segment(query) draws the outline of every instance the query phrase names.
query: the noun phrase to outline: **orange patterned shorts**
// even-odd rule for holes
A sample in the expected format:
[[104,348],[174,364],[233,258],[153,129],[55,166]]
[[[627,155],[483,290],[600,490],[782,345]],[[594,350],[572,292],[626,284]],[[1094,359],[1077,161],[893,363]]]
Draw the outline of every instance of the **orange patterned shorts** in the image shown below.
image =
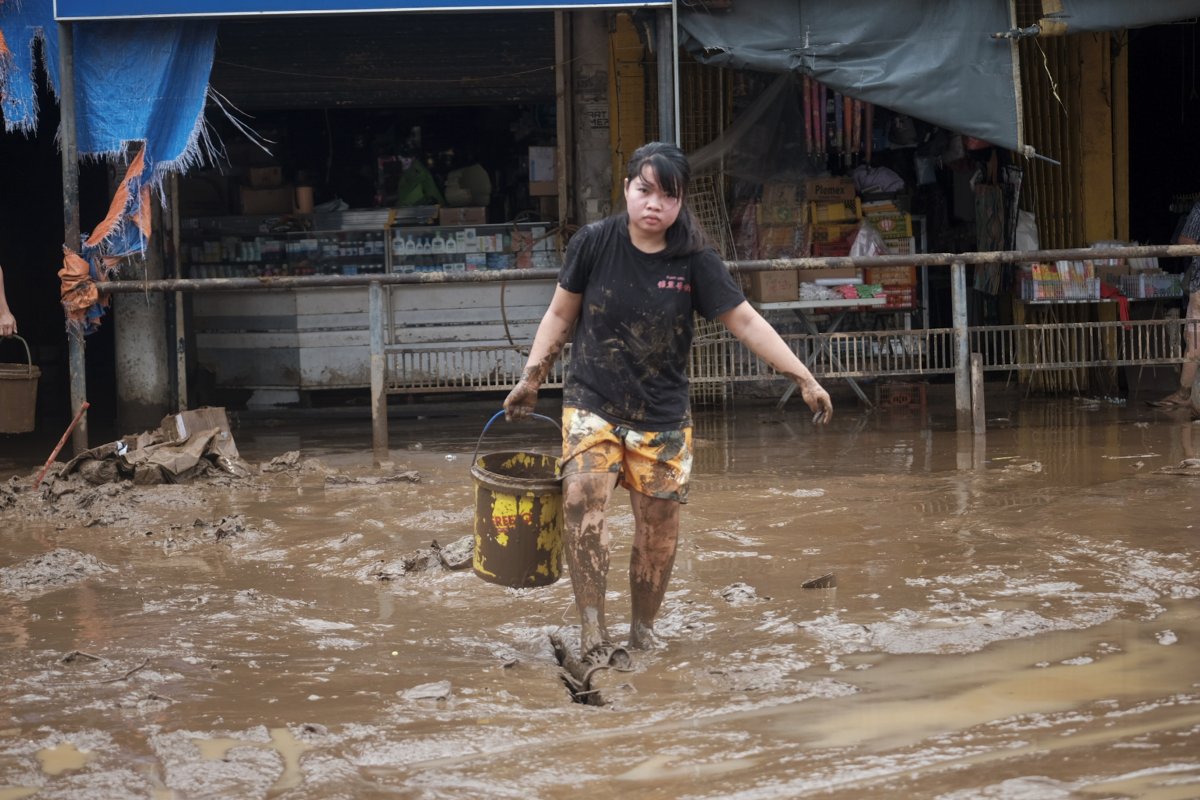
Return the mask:
[[686,502],[693,459],[691,426],[676,430],[644,432],[613,424],[588,410],[563,406],[563,441],[562,476],[586,473],[616,473],[621,486],[648,496]]

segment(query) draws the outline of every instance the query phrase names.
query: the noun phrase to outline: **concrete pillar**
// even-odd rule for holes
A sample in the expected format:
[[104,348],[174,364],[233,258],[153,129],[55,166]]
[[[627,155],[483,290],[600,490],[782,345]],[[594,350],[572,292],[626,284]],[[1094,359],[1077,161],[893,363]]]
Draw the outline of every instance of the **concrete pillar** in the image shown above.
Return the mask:
[[970,346],[968,324],[966,276],[966,266],[964,262],[956,261],[951,265],[951,290],[953,310],[955,385],[956,423],[958,431],[972,430],[971,386],[970,377]]
[[[113,297],[113,310],[107,322],[114,325],[118,432],[123,435],[157,427],[170,408],[170,377],[168,359],[170,351],[166,327],[166,298],[162,292],[122,293]],[[161,246],[162,222],[161,210],[155,200],[154,238],[144,260],[133,259],[122,266],[122,281],[164,278],[163,258]]]
[[612,212],[612,185],[624,176],[612,176],[612,159],[610,151],[609,86],[609,47],[598,47],[597,43],[608,42],[610,12],[602,10],[573,11],[571,30],[573,59],[571,69],[574,117],[574,218],[580,225],[603,218]]

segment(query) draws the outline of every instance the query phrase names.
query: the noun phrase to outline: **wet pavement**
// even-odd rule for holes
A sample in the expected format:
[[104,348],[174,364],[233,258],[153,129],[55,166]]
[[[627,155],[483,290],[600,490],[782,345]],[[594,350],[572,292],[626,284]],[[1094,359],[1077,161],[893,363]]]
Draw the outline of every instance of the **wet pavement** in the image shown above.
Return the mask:
[[[990,398],[986,439],[955,433],[953,405],[934,396],[927,415],[907,407],[867,414],[843,408],[830,426],[817,430],[798,403],[782,413],[755,403],[697,415],[695,477],[672,583],[657,628],[663,646],[635,654],[635,671],[606,676],[604,707],[573,704],[558,674],[548,635],[578,636],[568,581],[520,592],[405,558],[434,541],[450,544],[473,529],[471,456],[490,406],[421,415],[410,406],[391,425],[394,464],[381,471],[370,467],[369,422],[335,416],[278,423],[245,417],[233,431],[244,458],[256,464],[299,449],[294,467],[252,478],[181,486],[77,488],[45,504],[27,492],[0,494],[0,798],[564,798],[618,796],[640,798],[1153,798],[1200,798],[1200,469],[1178,466],[1200,448],[1200,425],[1180,416],[1098,400]],[[633,521],[620,491],[609,519],[614,539],[608,618],[620,640],[628,631],[627,569]],[[500,426],[481,451],[547,443],[537,426]],[[27,485],[37,460],[0,456],[0,475]],[[837,588],[803,590],[800,584],[831,572]],[[420,482],[358,482],[417,472]]]

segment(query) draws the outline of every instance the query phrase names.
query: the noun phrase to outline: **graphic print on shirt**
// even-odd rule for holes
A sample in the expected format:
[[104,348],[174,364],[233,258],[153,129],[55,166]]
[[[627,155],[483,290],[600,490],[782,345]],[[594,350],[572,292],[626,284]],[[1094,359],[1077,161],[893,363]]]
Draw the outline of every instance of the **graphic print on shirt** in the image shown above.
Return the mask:
[[683,276],[668,275],[658,281],[657,288],[684,292],[690,294],[692,289],[690,282]]

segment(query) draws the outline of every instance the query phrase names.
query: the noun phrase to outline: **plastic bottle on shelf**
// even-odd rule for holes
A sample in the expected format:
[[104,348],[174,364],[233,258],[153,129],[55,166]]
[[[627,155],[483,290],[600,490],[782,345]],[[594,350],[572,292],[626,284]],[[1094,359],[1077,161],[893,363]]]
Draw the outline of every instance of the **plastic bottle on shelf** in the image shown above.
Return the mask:
[[392,248],[393,255],[402,255],[404,252],[404,242],[401,235],[401,232],[397,229],[394,233],[393,237]]
[[445,243],[446,245],[445,239],[441,236],[440,232],[436,232],[431,242],[431,252],[435,254],[441,254],[446,252]]
[[403,251],[405,255],[413,255],[417,253],[418,247],[416,242],[412,234],[410,233],[404,243],[404,249]]

